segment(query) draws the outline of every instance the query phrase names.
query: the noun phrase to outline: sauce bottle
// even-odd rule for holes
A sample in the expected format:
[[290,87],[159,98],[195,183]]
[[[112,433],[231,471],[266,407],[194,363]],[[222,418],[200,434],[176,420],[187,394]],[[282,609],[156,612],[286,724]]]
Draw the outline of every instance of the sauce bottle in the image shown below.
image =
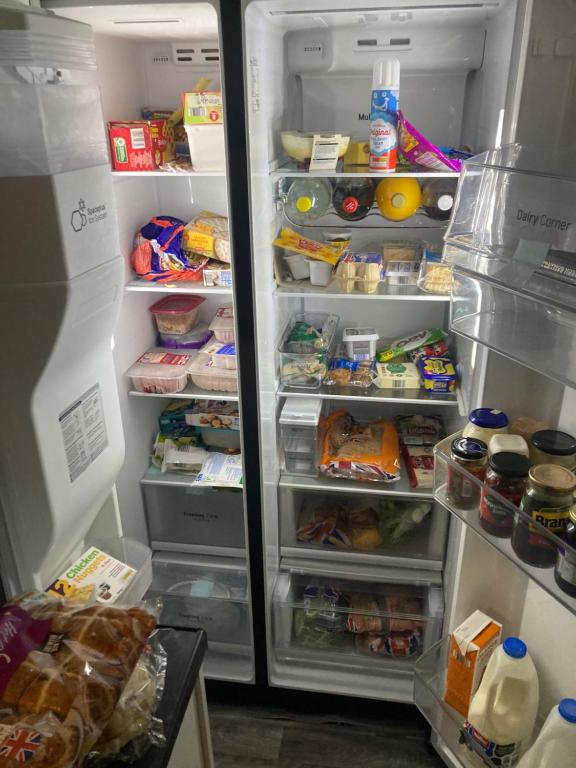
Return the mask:
[[569,469],[558,465],[545,464],[533,466],[529,471],[528,485],[519,509],[525,514],[516,514],[511,543],[515,552],[522,561],[537,567],[553,567],[557,560],[557,547],[560,542],[551,536],[546,535],[528,521],[526,517],[538,523],[551,534],[562,537],[573,503],[573,494],[576,487],[576,477]]
[[469,437],[481,440],[488,446],[492,437],[497,434],[503,434],[508,432],[508,417],[500,410],[488,408],[479,408],[471,411],[469,415],[469,420],[462,433],[464,437]]
[[564,533],[563,540],[570,549],[559,544],[558,549],[558,555],[555,570],[555,581],[562,590],[573,597],[576,597],[576,507],[570,509],[569,516]]

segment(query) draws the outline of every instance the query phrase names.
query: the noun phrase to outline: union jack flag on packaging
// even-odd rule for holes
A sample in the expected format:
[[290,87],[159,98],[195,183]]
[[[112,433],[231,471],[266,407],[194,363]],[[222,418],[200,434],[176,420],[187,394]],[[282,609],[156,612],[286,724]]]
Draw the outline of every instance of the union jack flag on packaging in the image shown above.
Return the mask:
[[43,736],[38,732],[33,730],[22,728],[17,728],[0,742],[0,756],[9,759],[16,760],[23,763],[28,762],[34,755],[36,751],[43,743]]

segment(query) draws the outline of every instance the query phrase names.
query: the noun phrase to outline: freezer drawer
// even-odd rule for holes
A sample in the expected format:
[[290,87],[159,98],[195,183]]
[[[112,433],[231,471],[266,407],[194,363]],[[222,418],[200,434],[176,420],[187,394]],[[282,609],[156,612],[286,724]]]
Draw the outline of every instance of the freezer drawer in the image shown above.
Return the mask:
[[412,567],[439,570],[442,566],[445,549],[449,515],[441,505],[428,500],[406,500],[358,494],[328,493],[317,493],[291,488],[279,488],[282,555],[290,557],[316,557],[324,559],[336,558],[343,562],[399,564],[403,567]]
[[434,584],[389,581],[374,583],[356,580],[339,580],[296,574],[280,573],[277,579],[273,599],[273,630],[274,652],[276,660],[327,667],[352,666],[365,671],[392,670],[411,674],[415,659],[440,637],[443,613],[442,587]]
[[245,545],[244,513],[242,492],[237,490],[185,487],[142,483],[150,539],[153,549],[174,549],[174,545],[179,545],[180,549],[203,546],[224,547],[242,549]]
[[206,630],[210,649],[213,644],[225,643],[229,645],[250,646],[250,629],[246,571],[234,561],[223,559],[220,567],[183,555],[156,552],[153,557],[153,580],[148,595],[162,598],[161,622],[169,626],[199,628]]

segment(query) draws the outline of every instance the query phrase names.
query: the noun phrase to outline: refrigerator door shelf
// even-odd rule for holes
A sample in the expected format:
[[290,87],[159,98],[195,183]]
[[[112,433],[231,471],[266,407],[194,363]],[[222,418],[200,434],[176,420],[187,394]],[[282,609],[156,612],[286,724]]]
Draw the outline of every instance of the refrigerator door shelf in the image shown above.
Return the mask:
[[[496,492],[488,488],[477,478],[452,459],[450,449],[452,441],[461,434],[457,433],[446,438],[435,446],[435,499],[499,552],[511,561],[560,603],[576,615],[576,599],[561,590],[554,579],[554,564],[558,551],[562,551],[570,563],[576,563],[576,551],[560,538]],[[535,567],[521,558],[513,548],[511,537],[503,538],[492,535],[482,526],[479,512],[480,498],[484,489],[488,505],[500,510],[500,515],[507,515],[514,527],[514,535],[538,536],[550,554],[551,565],[547,567]],[[467,488],[467,497],[474,500],[466,503],[464,508],[456,502],[460,497],[455,495],[453,489]]]

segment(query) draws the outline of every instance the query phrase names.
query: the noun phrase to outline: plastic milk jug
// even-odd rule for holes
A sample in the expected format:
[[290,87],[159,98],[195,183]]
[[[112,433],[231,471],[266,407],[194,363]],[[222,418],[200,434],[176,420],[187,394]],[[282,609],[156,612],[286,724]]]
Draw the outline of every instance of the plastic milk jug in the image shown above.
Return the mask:
[[493,653],[488,663],[482,680],[471,702],[466,723],[463,730],[463,739],[471,751],[479,754],[487,765],[508,768],[517,764],[519,757],[529,744],[537,715],[539,696],[539,684],[535,667],[524,642],[514,637],[509,637]]
[[553,708],[547,718],[540,734],[532,747],[521,760],[517,768],[572,768],[576,763],[576,699],[567,698],[560,701],[559,705]]
[[369,165],[371,171],[394,171],[396,167],[398,140],[397,122],[398,124],[400,63],[397,59],[381,59],[374,62],[371,104],[370,143],[370,154]]

